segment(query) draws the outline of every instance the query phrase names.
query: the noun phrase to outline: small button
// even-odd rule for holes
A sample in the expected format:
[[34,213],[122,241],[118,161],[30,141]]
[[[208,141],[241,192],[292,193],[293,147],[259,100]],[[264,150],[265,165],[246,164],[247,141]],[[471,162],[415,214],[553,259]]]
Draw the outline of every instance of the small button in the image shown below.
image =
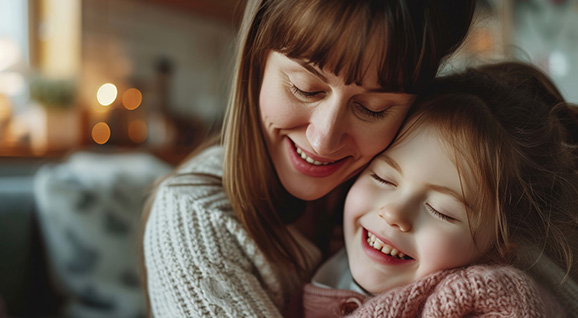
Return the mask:
[[354,312],[354,311],[360,307],[361,303],[357,298],[350,298],[341,304],[341,314],[344,316],[348,315]]

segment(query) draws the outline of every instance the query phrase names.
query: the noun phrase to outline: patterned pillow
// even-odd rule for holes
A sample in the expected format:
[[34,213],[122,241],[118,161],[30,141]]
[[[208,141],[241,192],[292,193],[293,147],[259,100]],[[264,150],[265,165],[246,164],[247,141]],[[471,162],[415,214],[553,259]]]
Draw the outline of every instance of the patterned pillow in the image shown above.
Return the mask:
[[149,154],[98,154],[82,152],[71,155],[66,162],[42,167],[35,177],[35,195],[38,207],[39,220],[48,256],[50,271],[56,285],[66,298],[62,315],[69,317],[145,317],[145,300],[139,277],[140,258],[141,214],[146,197],[156,179],[168,173],[172,168]]

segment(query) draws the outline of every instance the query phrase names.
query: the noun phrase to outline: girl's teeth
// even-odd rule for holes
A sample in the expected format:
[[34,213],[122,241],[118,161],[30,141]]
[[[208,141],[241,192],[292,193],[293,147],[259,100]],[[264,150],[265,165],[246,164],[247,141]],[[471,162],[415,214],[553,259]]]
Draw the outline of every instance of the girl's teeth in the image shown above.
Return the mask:
[[381,241],[374,235],[368,232],[368,234],[367,241],[370,246],[377,250],[380,250],[382,253],[387,254],[400,259],[404,259],[405,258],[410,259],[408,256],[394,248],[390,247],[392,246],[387,245]]
[[391,248],[390,247],[386,245],[387,246],[383,246],[381,250],[382,252],[386,254],[390,254],[391,250]]

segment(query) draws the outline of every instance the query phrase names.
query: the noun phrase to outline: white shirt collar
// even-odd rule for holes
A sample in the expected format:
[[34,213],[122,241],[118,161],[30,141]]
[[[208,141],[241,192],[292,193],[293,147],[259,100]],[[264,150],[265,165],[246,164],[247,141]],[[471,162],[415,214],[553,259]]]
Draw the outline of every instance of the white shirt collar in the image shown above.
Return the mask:
[[317,287],[351,290],[368,296],[371,295],[364,290],[354,281],[350,271],[347,255],[345,249],[342,249],[321,265],[312,278],[312,284],[319,286]]

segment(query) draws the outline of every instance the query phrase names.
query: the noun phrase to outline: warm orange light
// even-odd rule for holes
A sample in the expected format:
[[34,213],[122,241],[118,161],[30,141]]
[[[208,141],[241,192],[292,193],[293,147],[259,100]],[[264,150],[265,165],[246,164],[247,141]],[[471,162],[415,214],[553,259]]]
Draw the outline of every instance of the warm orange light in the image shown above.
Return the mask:
[[95,143],[100,144],[104,144],[108,142],[110,138],[111,134],[111,132],[110,128],[107,124],[103,122],[99,122],[93,126],[92,133],[92,137]]
[[118,91],[115,85],[110,83],[106,83],[102,85],[101,85],[97,92],[97,99],[99,103],[103,106],[108,106],[114,102],[116,100]]
[[142,120],[140,119],[136,119],[132,121],[131,121],[128,128],[128,134],[131,141],[135,143],[141,143],[145,141],[147,137],[148,131],[146,123]]
[[122,100],[123,106],[128,110],[133,110],[139,107],[142,101],[142,94],[138,89],[134,88],[130,88],[123,93]]

